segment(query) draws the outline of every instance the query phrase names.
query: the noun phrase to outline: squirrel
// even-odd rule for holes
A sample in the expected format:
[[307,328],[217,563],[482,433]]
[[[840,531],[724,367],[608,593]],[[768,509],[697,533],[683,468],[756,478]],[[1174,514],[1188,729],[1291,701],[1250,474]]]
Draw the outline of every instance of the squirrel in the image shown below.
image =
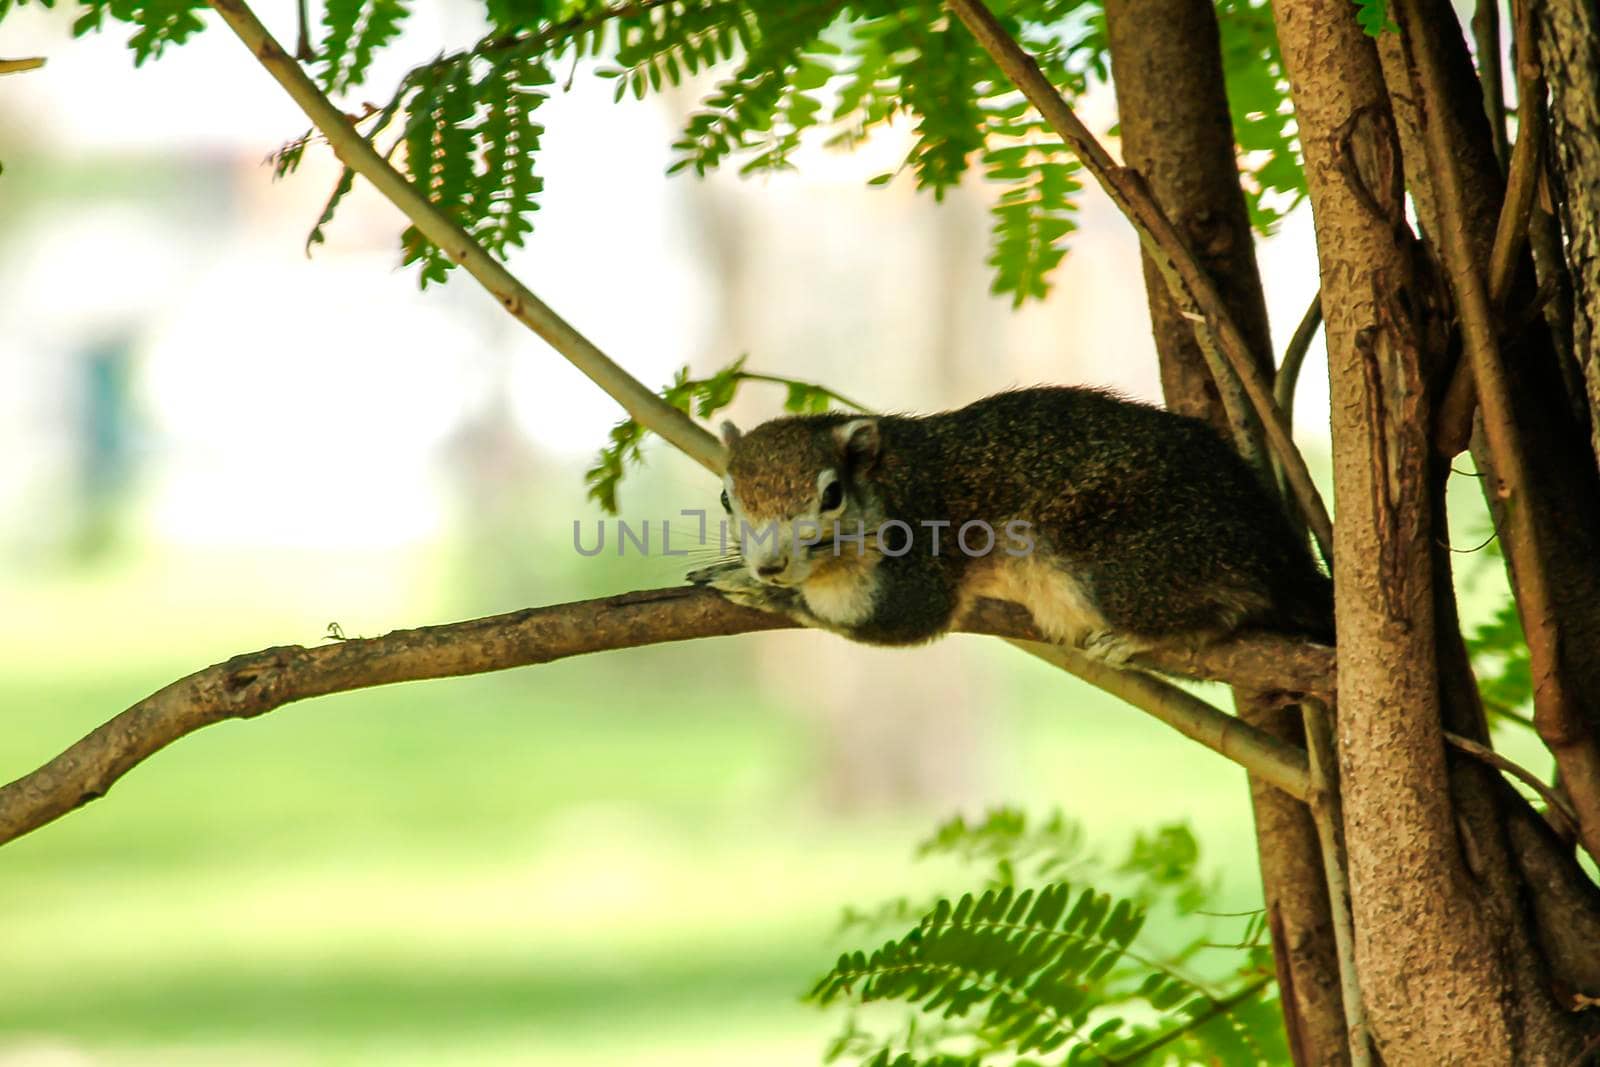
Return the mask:
[[1141,652],[1174,644],[1203,645],[1250,626],[1333,644],[1332,587],[1276,499],[1234,449],[1205,422],[1091,388],[1055,386],[1001,392],[954,411],[920,416],[834,413],[780,417],[744,433],[724,422],[723,439],[729,450],[722,502],[734,525],[741,558],[689,574],[732,600],[871,644],[913,646],[949,631],[975,598],[986,596],[1020,603],[1047,638],[1120,666]]

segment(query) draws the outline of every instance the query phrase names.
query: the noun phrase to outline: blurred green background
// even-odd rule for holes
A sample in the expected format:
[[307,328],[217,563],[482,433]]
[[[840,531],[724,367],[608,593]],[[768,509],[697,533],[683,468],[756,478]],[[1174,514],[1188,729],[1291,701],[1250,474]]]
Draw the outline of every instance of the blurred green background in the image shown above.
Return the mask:
[[[805,654],[822,644],[815,635],[780,634],[612,654],[482,678],[407,685],[290,705],[256,721],[217,725],[158,754],[97,803],[8,846],[0,857],[0,950],[8,972],[0,1017],[0,1062],[211,1063],[815,1063],[833,1024],[797,998],[840,948],[832,936],[841,907],[925,889],[952,871],[911,861],[912,847],[958,800],[938,788],[893,784],[910,747],[922,748],[929,780],[969,778],[959,798],[971,812],[996,803],[1065,807],[1117,853],[1133,830],[1180,818],[1197,827],[1238,908],[1257,902],[1243,776],[1165,729],[997,646],[961,637],[927,651],[877,655],[892,669],[968,672],[982,746],[943,753],[938,735],[857,751],[842,768],[827,726],[798,705],[830,698],[826,675],[808,693],[764,694],[759,662]],[[348,588],[355,563],[305,558],[253,561],[245,580],[227,565],[131,558],[96,580],[13,583],[3,645],[24,652],[0,677],[6,734],[2,775],[20,774],[125,704],[206,661],[277,640],[317,640],[320,615],[293,621],[298,603],[367,602]],[[419,601],[341,624],[351,634],[443,616]],[[254,608],[218,625],[218,600],[249,594]],[[910,734],[938,724],[942,712],[932,708],[899,724]]]
[[[1233,911],[1260,903],[1243,773],[1158,725],[996,643],[956,637],[923,651],[871,652],[819,634],[784,632],[617,653],[508,673],[327,697],[190,736],[127,775],[106,798],[0,850],[0,1064],[815,1064],[835,1024],[798,1000],[834,957],[840,908],[960,884],[958,871],[912,860],[914,844],[946,816],[1006,804],[1069,813],[1114,857],[1136,831],[1180,819],[1192,825]],[[619,411],[462,278],[422,295],[398,263],[394,212],[360,186],[311,260],[302,244],[337,174],[325,152],[276,185],[261,159],[305,122],[229,38],[214,31],[137,73],[117,38],[69,39],[70,12],[24,8],[7,16],[7,54],[47,54],[49,66],[0,85],[0,663],[0,780],[25,773],[113,714],[182,674],[256,647],[323,640],[331,621],[351,636],[677,582],[682,559],[577,556],[571,529],[601,520],[581,476]],[[609,87],[581,74],[547,109],[545,210],[514,270],[639,377],[663,385],[680,365],[704,375],[748,352],[751,368],[823,382],[881,409],[932,410],[1016,384],[1089,381],[1153,399],[1158,392],[1135,239],[1091,190],[1050,301],[1016,311],[987,293],[985,190],[965,187],[938,208],[901,183],[869,190],[866,179],[900,164],[907,142],[892,131],[849,155],[806,149],[797,172],[753,183],[662,176],[688,93],[612,106]],[[1260,249],[1275,329],[1285,339],[1316,287],[1308,219],[1298,212]],[[658,523],[684,507],[715,508],[716,484],[659,448],[622,489],[627,518]],[[477,31],[478,4],[421,4],[375,83]],[[1326,385],[1315,361],[1304,377],[1296,423],[1313,458],[1326,456]],[[778,413],[782,393],[751,387],[733,410],[744,424]],[[1084,108],[1100,130],[1113,119],[1107,92]],[[282,33],[289,4],[261,9]]]

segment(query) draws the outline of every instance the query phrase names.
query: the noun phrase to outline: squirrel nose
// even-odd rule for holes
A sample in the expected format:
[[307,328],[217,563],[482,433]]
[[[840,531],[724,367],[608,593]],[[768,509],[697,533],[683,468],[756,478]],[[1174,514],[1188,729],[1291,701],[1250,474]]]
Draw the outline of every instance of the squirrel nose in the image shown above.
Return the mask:
[[758,575],[762,577],[773,577],[782,573],[786,568],[786,563],[782,562],[773,562],[760,564],[757,569]]

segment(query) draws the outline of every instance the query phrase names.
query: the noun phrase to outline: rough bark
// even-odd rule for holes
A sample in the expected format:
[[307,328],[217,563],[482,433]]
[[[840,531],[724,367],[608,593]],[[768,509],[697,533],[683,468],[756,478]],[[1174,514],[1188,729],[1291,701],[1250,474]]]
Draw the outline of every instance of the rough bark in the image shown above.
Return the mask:
[[[1335,1065],[1349,1063],[1349,1049],[1329,896],[1317,828],[1307,806],[1252,776],[1250,786],[1264,896],[1288,1031],[1295,1064]],[[1288,743],[1304,743],[1301,709],[1252,699],[1252,695],[1236,690],[1236,707],[1239,718]]]
[[[1565,843],[1502,778],[1483,765],[1470,763],[1451,753],[1451,792],[1466,861],[1480,891],[1476,903],[1503,945],[1512,996],[1518,1004],[1536,1006],[1519,1014],[1553,1022],[1552,999],[1575,1008],[1574,994],[1600,994],[1600,892],[1573,860],[1569,837]],[[1447,729],[1487,744],[1490,734],[1457,617],[1448,544],[1448,515],[1442,499],[1435,499],[1434,587],[1442,709]]]
[[[1495,360],[1498,397],[1484,395],[1483,416],[1495,418],[1474,440],[1473,452],[1502,541],[1532,651],[1539,730],[1574,783],[1594,843],[1600,792],[1600,570],[1600,482],[1583,426],[1569,417],[1562,371],[1546,325],[1540,316],[1521,316],[1524,328],[1495,338],[1482,323],[1475,328],[1470,302],[1490,261],[1505,188],[1486,118],[1474,98],[1478,86],[1462,31],[1447,0],[1413,0],[1396,9],[1405,31],[1380,40],[1384,71],[1397,112],[1402,150],[1424,228],[1438,243],[1443,262],[1452,266],[1456,299],[1467,347],[1500,344],[1504,357]],[[1531,258],[1521,255],[1508,290],[1508,308],[1526,307],[1535,298]],[[1429,157],[1427,134],[1440,130],[1448,158]],[[1520,61],[1537,63],[1537,46],[1524,46]],[[1450,254],[1450,242],[1460,243],[1470,263]],[[1426,71],[1438,84],[1432,93],[1422,87]]]
[[1562,191],[1558,205],[1566,235],[1566,258],[1573,291],[1573,338],[1576,358],[1583,369],[1590,411],[1593,454],[1600,458],[1600,192],[1600,103],[1600,8],[1591,0],[1544,0],[1536,6],[1540,17],[1540,51],[1550,92],[1550,115],[1554,136],[1554,160]]
[[1526,1046],[1502,946],[1475,906],[1477,890],[1461,852],[1448,785],[1435,650],[1425,323],[1419,318],[1430,297],[1418,285],[1404,207],[1404,182],[1394,124],[1372,40],[1362,33],[1346,0],[1284,0],[1274,7],[1304,150],[1319,251],[1327,325],[1339,524],[1336,529],[1336,611],[1343,660],[1338,689],[1340,762],[1360,980],[1372,1034],[1385,1061],[1398,1064],[1519,1063]]
[[[1271,343],[1266,308],[1235,155],[1235,144],[1225,90],[1216,15],[1210,0],[1107,0],[1107,31],[1125,164],[1142,175],[1155,198],[1213,280],[1264,374],[1271,374]],[[1349,1061],[1338,971],[1318,834],[1307,806],[1254,778],[1250,785],[1265,899],[1292,1048],[1296,1064],[1335,1064]],[[1143,273],[1167,408],[1204,419],[1226,436],[1232,437],[1227,411],[1190,322],[1172,298],[1157,264],[1145,253]],[[1238,690],[1234,698],[1239,717],[1290,744],[1303,743],[1299,710]]]

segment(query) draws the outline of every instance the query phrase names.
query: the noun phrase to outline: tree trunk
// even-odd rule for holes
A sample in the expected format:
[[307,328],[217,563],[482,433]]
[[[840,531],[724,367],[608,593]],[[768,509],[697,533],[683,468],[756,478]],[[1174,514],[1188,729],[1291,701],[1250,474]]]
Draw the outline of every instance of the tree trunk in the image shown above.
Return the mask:
[[[1264,373],[1272,374],[1269,326],[1237,164],[1222,69],[1218,27],[1213,6],[1203,0],[1107,0],[1107,34],[1118,108],[1124,164],[1142,173],[1154,195],[1221,292]],[[1148,253],[1143,258],[1147,297],[1159,355],[1163,390],[1169,409],[1208,420],[1226,435],[1231,434],[1221,400],[1195,336],[1193,324],[1181,314]]]
[[1414,243],[1404,215],[1404,180],[1394,122],[1372,40],[1363,34],[1348,0],[1281,0],[1274,10],[1302,139],[1318,243],[1327,327],[1339,521],[1336,528],[1336,599],[1340,648],[1338,688],[1340,765],[1360,982],[1373,1037],[1386,1062],[1397,1064],[1566,1063],[1581,1047],[1551,998],[1529,993],[1514,964],[1503,921],[1510,905],[1469,838],[1460,837],[1443,744],[1436,626],[1427,321],[1430,296],[1416,276]]
[[[1270,330],[1244,197],[1239,182],[1233,131],[1225,91],[1217,19],[1210,0],[1107,0],[1106,11],[1108,40],[1118,107],[1124,163],[1143,174],[1153,194],[1219,288],[1264,372],[1272,373]],[[1250,782],[1264,892],[1290,1044],[1297,1064],[1348,1063],[1348,1046],[1327,891],[1318,835],[1307,806],[1254,778]],[[1234,439],[1220,395],[1188,320],[1178,310],[1155,263],[1144,255],[1145,284],[1167,408],[1206,420],[1228,439]],[[1234,699],[1241,718],[1295,745],[1304,743],[1300,712],[1238,691]]]
[[[1536,555],[1546,569],[1561,636],[1559,654],[1562,677],[1575,693],[1591,734],[1600,739],[1600,566],[1600,474],[1589,446],[1588,426],[1574,417],[1560,356],[1543,316],[1524,314],[1536,301],[1535,273],[1530,255],[1519,256],[1502,323],[1522,322],[1522,329],[1502,335],[1516,430],[1540,476],[1522,488],[1526,505],[1545,520],[1534,525]],[[1400,144],[1419,219],[1426,233],[1437,235],[1454,222],[1441,216],[1422,135],[1428,121],[1443,122],[1465,190],[1461,224],[1475,263],[1488,267],[1505,190],[1488,123],[1477,99],[1477,83],[1463,33],[1448,0],[1414,0],[1403,9],[1426,33],[1383,35],[1378,46],[1398,123]],[[1429,49],[1446,82],[1445,108],[1437,115],[1425,115],[1420,97],[1413,90],[1407,49]],[[1496,489],[1493,457],[1479,433],[1471,449],[1497,529],[1505,529],[1504,501]]]
[[1536,6],[1540,22],[1540,53],[1550,94],[1550,117],[1555,151],[1553,160],[1562,188],[1558,206],[1566,235],[1566,258],[1573,289],[1575,355],[1584,372],[1591,415],[1591,442],[1595,456],[1600,458],[1600,192],[1600,103],[1600,8],[1591,0],[1545,0]]

